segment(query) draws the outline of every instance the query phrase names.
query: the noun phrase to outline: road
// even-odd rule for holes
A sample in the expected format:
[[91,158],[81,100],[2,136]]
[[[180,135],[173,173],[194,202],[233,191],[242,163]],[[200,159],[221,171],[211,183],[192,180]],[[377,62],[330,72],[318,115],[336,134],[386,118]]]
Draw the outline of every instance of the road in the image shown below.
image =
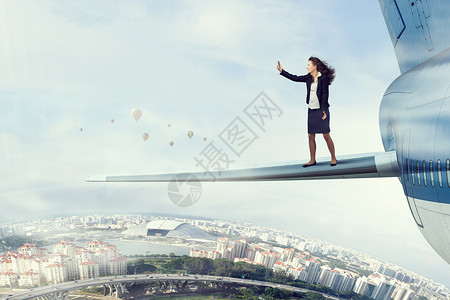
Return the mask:
[[[233,283],[243,285],[263,286],[287,290],[294,292],[308,292],[308,290],[287,285],[285,285],[268,282],[237,278],[215,276],[211,275],[194,275],[188,274],[184,275],[176,274],[141,274],[139,275],[129,275],[102,277],[86,280],[78,280],[66,282],[29,289],[18,293],[12,294],[2,298],[2,299],[9,300],[30,299],[48,294],[77,290],[85,287],[98,285],[127,283],[136,282],[145,282],[161,280],[198,281],[220,282],[227,283]],[[327,298],[337,300],[338,298],[324,293],[320,293]]]

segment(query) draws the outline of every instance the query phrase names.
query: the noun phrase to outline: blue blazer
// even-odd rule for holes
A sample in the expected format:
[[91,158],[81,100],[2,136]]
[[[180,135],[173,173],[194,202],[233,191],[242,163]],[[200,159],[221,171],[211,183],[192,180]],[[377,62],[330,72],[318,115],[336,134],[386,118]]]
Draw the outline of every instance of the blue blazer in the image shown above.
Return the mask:
[[[320,109],[326,110],[330,106],[328,102],[329,94],[329,80],[327,76],[322,74],[322,75],[318,77],[318,83],[317,90],[316,94],[319,100],[320,105]],[[300,76],[294,75],[289,73],[283,69],[280,75],[281,75],[293,81],[298,82],[305,82],[306,84],[307,90],[306,103],[309,104],[310,96],[311,85],[313,82],[313,78],[311,74],[304,75]]]

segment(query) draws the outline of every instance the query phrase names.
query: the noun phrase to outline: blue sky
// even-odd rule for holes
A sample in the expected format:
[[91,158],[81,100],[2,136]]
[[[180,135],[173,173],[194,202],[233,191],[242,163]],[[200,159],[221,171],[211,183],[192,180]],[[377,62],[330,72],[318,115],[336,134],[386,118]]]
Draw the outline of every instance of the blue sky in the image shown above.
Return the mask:
[[[258,132],[259,137],[229,168],[236,168],[258,164],[305,159],[309,158],[306,131],[305,87],[282,78],[275,69],[277,60],[292,74],[305,74],[307,57],[314,55],[326,60],[336,69],[337,77],[330,89],[331,128],[338,155],[383,151],[378,126],[378,109],[384,91],[399,74],[393,48],[377,1],[175,1],[166,2],[145,1],[48,1],[13,1],[0,3],[0,173],[0,223],[58,214],[133,211],[194,215],[250,222],[301,233],[373,254],[449,286],[450,270],[447,263],[436,254],[421,235],[412,218],[401,186],[397,179],[259,183],[204,183],[202,197],[196,205],[185,208],[175,206],[167,197],[167,184],[124,184],[85,183],[85,176],[96,174],[131,174],[200,171],[193,160],[211,140],[220,145],[219,135],[260,92],[264,91],[282,110],[283,114],[269,123],[266,132]],[[325,142],[318,136],[318,157],[328,157]],[[131,110],[136,107],[144,112],[137,123],[131,118]],[[192,139],[185,137],[188,130],[195,132]],[[150,137],[146,142],[140,137],[147,131]]]

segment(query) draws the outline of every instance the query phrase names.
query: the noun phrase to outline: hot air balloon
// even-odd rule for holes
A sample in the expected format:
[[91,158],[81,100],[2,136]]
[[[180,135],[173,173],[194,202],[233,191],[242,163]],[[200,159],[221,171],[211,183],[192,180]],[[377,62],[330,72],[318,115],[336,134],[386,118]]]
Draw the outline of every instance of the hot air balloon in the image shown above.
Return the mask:
[[136,122],[140,119],[142,115],[142,111],[138,108],[134,108],[136,109],[133,109],[131,113],[133,118],[133,120],[134,118]]
[[115,120],[113,119],[110,120],[111,124],[114,124]]
[[84,131],[83,130],[83,128],[80,128],[80,132]]
[[187,136],[190,138],[194,137],[193,136],[193,131],[188,131]]
[[171,147],[175,144],[174,143],[173,141],[170,141],[169,144]]
[[203,141],[206,141],[208,139],[205,137],[204,136]]
[[142,136],[142,137],[145,141],[149,138],[149,134],[148,133],[144,133]]
[[172,125],[168,124],[168,128],[169,127]]

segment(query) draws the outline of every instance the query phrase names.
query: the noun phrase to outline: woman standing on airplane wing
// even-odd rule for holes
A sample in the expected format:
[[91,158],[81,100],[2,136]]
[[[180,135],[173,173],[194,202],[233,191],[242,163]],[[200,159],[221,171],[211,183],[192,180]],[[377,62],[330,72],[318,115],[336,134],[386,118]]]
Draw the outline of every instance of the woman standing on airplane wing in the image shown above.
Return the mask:
[[293,81],[306,83],[307,91],[306,102],[308,105],[308,134],[310,154],[310,161],[302,167],[307,167],[315,165],[316,161],[315,157],[316,153],[316,149],[315,134],[322,133],[331,155],[331,166],[336,166],[338,162],[335,156],[335,149],[333,141],[330,135],[330,128],[329,124],[330,118],[328,98],[329,94],[329,86],[335,78],[335,70],[316,57],[310,57],[307,63],[308,74],[301,76],[293,75],[282,69],[280,62],[278,60],[277,68],[281,75]]

